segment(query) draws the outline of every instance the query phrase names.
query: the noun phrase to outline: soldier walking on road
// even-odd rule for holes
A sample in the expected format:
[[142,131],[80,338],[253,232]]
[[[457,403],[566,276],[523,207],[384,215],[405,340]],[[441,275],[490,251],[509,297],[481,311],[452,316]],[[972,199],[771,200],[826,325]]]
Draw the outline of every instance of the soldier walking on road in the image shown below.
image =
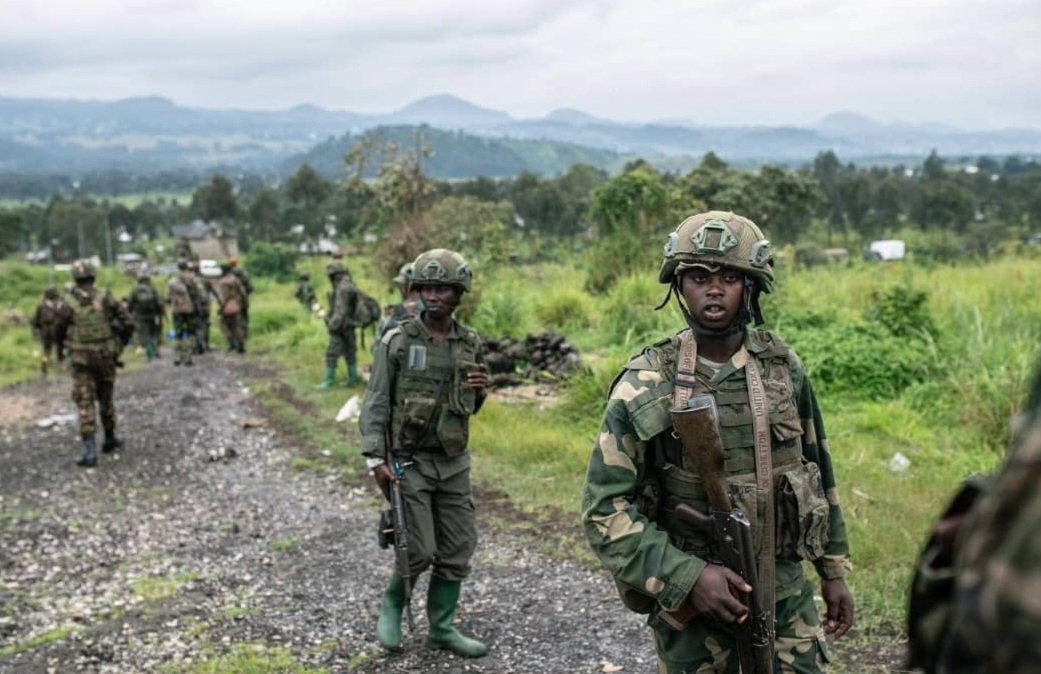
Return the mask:
[[67,315],[69,308],[55,287],[48,287],[34,313],[31,323],[33,333],[41,342],[41,358],[40,365],[42,373],[45,377],[48,373],[52,351],[60,368],[64,364],[66,335],[61,328]]
[[170,308],[176,343],[176,352],[174,365],[193,365],[192,355],[195,350],[198,308],[200,302],[197,298],[197,290],[186,260],[179,260],[178,265],[179,273],[169,280],[167,303]]
[[[376,346],[372,375],[365,392],[359,423],[363,453],[379,487],[387,496],[392,482],[398,481],[403,495],[410,579],[431,568],[427,605],[429,628],[426,646],[468,657],[480,657],[488,653],[485,644],[461,634],[453,624],[462,582],[468,575],[477,537],[471,483],[468,444],[469,419],[483,405],[488,379],[477,333],[455,321],[452,315],[463,293],[471,289],[472,272],[459,253],[435,248],[417,257],[410,283],[420,291],[426,309],[387,332]],[[377,627],[378,641],[389,650],[401,649],[401,621],[406,599],[405,579],[395,570],[387,586]]]
[[[733,213],[714,211],[689,217],[668,237],[658,280],[670,288],[662,307],[676,294],[688,328],[651,346],[628,362],[613,384],[589,464],[582,499],[582,519],[590,545],[614,577],[626,606],[649,615],[662,674],[734,672],[754,655],[763,667],[753,671],[824,672],[827,660],[826,636],[841,637],[854,622],[853,600],[844,580],[850,568],[849,549],[822,417],[808,377],[797,354],[775,334],[756,327],[762,323],[759,295],[771,291],[774,278],[770,246],[754,222]],[[751,573],[760,583],[754,588],[719,560],[719,551],[733,541],[719,540],[688,522],[685,507],[704,515],[729,512],[750,522]],[[679,439],[673,417],[698,407],[717,411],[701,437]],[[814,604],[815,588],[805,576],[803,560],[813,563],[827,612],[823,625]],[[762,640],[746,649],[741,646],[750,626],[762,626]],[[761,607],[750,607],[741,598],[754,593],[761,597]],[[723,465],[701,463],[708,452]]]
[[222,277],[217,282],[215,290],[218,300],[221,330],[229,344],[229,350],[245,354],[245,335],[241,319],[242,309],[246,301],[246,292],[228,264],[221,264]]
[[202,275],[199,260],[193,260],[188,264],[191,271],[190,278],[194,287],[196,306],[194,354],[204,354],[210,349],[211,311],[213,295],[213,290],[208,280]]
[[122,446],[122,441],[116,434],[116,415],[113,398],[118,356],[124,340],[132,329],[131,317],[109,291],[94,287],[95,269],[87,260],[79,260],[72,264],[71,272],[76,286],[70,291],[69,310],[62,318],[62,329],[67,331],[73,378],[72,397],[78,408],[82,446],[82,454],[78,464],[84,467],[94,467],[97,462],[97,451],[95,442],[96,416],[99,410],[104,431],[103,452],[110,452]]
[[357,353],[355,327],[353,320],[359,298],[358,290],[351,278],[350,274],[342,262],[334,261],[327,265],[326,271],[331,283],[331,290],[329,296],[329,312],[325,319],[329,337],[326,358],[325,376],[317,389],[328,389],[335,384],[335,373],[338,361],[342,356],[347,362],[347,371],[346,386],[356,386],[360,381],[357,370],[356,359]]
[[249,328],[249,319],[250,297],[254,291],[254,286],[248,273],[238,265],[238,261],[236,255],[228,255],[226,263],[231,269],[232,273],[239,281],[245,291],[246,300],[243,306],[240,319],[244,336],[248,336]]
[[152,284],[150,276],[146,270],[138,275],[138,283],[131,292],[128,301],[128,310],[133,315],[139,343],[144,348],[148,362],[158,356],[158,350],[163,309],[162,301],[158,292]]

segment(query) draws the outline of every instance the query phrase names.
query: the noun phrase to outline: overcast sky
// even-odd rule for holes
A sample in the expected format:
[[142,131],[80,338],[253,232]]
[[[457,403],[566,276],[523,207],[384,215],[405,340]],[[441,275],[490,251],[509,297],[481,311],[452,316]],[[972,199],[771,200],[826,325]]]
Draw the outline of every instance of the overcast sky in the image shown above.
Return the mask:
[[626,122],[678,119],[711,124],[811,124],[830,112],[848,109],[885,122],[941,122],[965,128],[1041,127],[1041,3],[1037,0],[501,0],[381,1],[321,0],[0,0],[0,96],[111,99],[158,94],[188,107],[278,109],[304,103],[360,112],[391,112],[423,96],[446,92],[520,118],[541,116],[563,106]]

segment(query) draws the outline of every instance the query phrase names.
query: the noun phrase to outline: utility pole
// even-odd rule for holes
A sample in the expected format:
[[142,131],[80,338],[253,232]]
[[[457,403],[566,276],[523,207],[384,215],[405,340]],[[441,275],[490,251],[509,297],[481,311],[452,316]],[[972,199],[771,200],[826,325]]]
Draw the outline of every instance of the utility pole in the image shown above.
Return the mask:
[[109,215],[107,212],[104,219],[105,235],[106,245],[107,265],[111,267],[113,263],[112,244],[111,240],[110,221]]
[[84,255],[84,243],[83,236],[82,219],[78,219],[77,222],[78,250],[78,259],[83,259]]

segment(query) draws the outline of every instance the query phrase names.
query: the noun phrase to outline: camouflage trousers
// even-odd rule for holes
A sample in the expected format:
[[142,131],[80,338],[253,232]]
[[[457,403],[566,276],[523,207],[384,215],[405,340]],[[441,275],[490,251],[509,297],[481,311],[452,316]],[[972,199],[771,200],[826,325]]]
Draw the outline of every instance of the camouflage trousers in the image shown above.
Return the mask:
[[[740,670],[733,631],[728,627],[714,622],[696,621],[685,630],[675,631],[664,625],[655,625],[654,636],[659,660],[658,674],[737,674]],[[806,579],[800,594],[776,602],[776,633],[773,671],[778,674],[816,674],[826,672],[827,650],[823,629],[814,599],[814,586]]]
[[50,329],[44,329],[40,336],[41,342],[42,358],[45,363],[50,363],[52,352],[54,352],[58,363],[63,362],[65,355],[65,340],[57,335],[57,331]]
[[239,350],[242,346],[244,349],[245,335],[244,328],[240,314],[232,315],[221,315],[220,320],[220,326],[222,333],[227,341],[231,350]]
[[191,357],[196,345],[196,320],[194,315],[190,314],[173,314],[173,325],[176,343],[176,357],[178,361],[187,362],[191,362]]
[[470,561],[477,544],[475,510],[470,481],[470,457],[468,451],[451,458],[438,450],[417,452],[402,460],[407,464],[401,484],[408,532],[407,541],[411,571],[414,577],[433,565],[432,573],[442,579],[452,581],[462,581],[470,572]]
[[352,365],[356,363],[356,353],[357,349],[355,332],[352,328],[345,333],[329,333],[329,341],[326,353],[326,366],[335,368],[340,357],[344,358],[348,365]]
[[72,398],[77,407],[80,423],[80,433],[82,438],[93,437],[96,432],[96,417],[95,400],[97,401],[103,427],[108,435],[115,431],[116,417],[113,396],[116,368],[115,358],[106,350],[76,351],[72,353]]
[[145,350],[148,360],[152,360],[158,352],[158,348],[160,336],[157,316],[153,314],[134,314],[135,328],[135,337],[139,345]]
[[202,313],[198,314],[195,318],[195,352],[201,354],[209,350],[211,321],[209,307]]

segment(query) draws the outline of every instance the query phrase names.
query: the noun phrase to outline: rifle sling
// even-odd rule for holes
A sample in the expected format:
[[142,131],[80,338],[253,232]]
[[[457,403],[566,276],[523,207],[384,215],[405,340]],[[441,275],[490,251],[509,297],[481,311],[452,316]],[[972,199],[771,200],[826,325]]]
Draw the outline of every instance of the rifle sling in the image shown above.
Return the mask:
[[770,432],[765,387],[754,359],[748,354],[745,365],[747,385],[752,416],[756,465],[757,502],[762,516],[760,523],[761,530],[757,575],[762,591],[764,612],[768,614],[765,620],[769,635],[769,642],[773,643],[775,635],[774,615],[776,590],[775,583],[775,514],[773,494],[773,476]]

